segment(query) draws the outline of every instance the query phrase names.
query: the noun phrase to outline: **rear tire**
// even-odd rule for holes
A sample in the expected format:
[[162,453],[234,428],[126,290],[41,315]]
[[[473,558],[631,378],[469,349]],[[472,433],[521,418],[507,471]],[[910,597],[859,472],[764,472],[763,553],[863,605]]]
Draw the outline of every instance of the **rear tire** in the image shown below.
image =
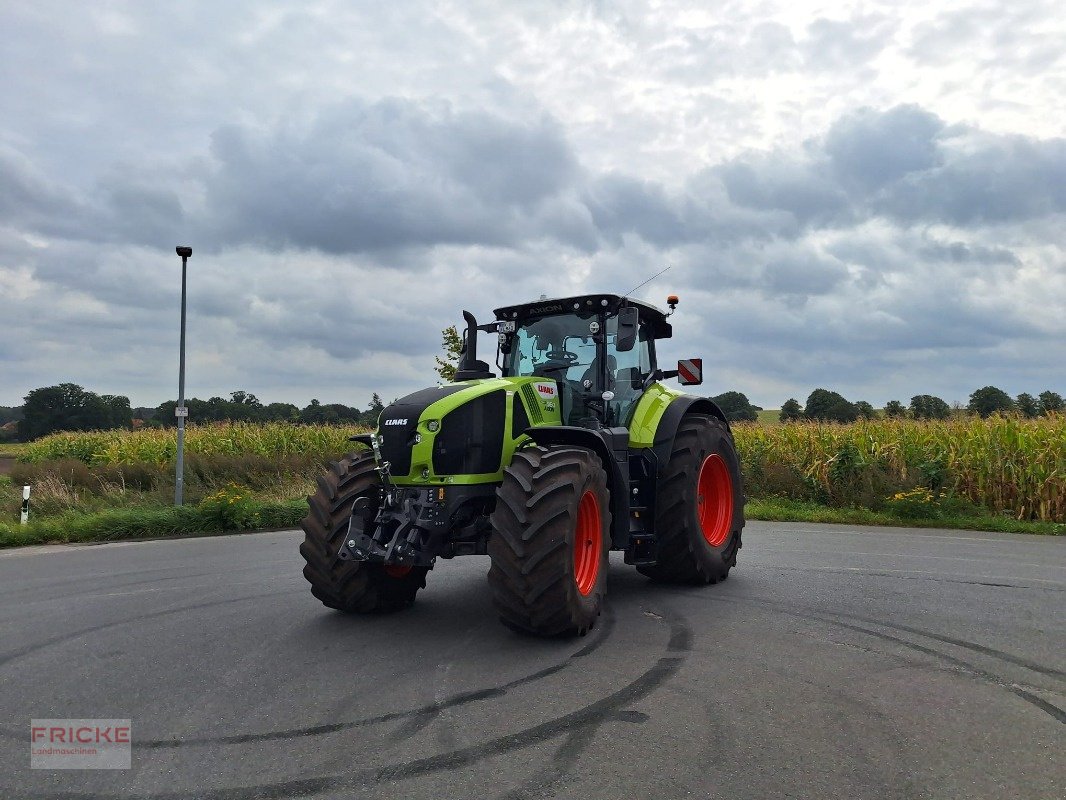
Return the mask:
[[607,476],[597,455],[581,448],[546,449],[531,446],[516,452],[497,492],[497,502],[490,519],[493,530],[487,547],[492,564],[487,578],[500,620],[515,630],[544,636],[586,634],[601,612],[606,589],[611,518]]
[[744,498],[738,458],[732,434],[726,424],[715,418],[699,415],[684,416],[675,437],[672,452],[657,485],[655,528],[659,538],[658,562],[653,565],[637,566],[638,571],[654,580],[673,583],[698,584],[715,583],[726,578],[731,568],[735,566],[744,524]]
[[299,550],[306,562],[302,574],[310,582],[312,594],[328,607],[347,612],[364,613],[393,610],[410,605],[419,589],[425,587],[426,567],[415,567],[405,571],[375,563],[340,559],[337,554],[347,532],[353,504],[357,497],[372,494],[380,483],[373,454],[351,454],[332,464],[328,472],[318,478],[318,490],[308,498],[309,514],[301,523],[306,537]]

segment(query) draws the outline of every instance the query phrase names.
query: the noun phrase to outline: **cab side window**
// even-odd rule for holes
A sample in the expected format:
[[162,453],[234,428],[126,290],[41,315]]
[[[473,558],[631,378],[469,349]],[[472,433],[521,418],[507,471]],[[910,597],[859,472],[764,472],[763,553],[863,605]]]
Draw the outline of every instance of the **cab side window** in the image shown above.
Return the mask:
[[608,389],[615,393],[615,397],[609,404],[612,425],[623,425],[627,423],[629,415],[639,398],[642,390],[644,380],[651,371],[650,337],[647,325],[640,323],[637,344],[629,352],[619,352],[615,344],[617,335],[617,318],[613,317],[607,320],[607,346],[609,361],[611,366]]

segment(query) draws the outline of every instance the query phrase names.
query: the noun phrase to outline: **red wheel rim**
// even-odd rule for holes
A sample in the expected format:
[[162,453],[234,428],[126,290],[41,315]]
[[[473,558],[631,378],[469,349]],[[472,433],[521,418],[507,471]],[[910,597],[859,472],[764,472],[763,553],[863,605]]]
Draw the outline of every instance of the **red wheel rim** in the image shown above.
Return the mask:
[[711,454],[703,462],[700,469],[697,484],[697,515],[703,537],[711,547],[719,547],[726,541],[731,532],[733,513],[733,496],[730,472],[725,462],[719,454]]
[[576,586],[580,594],[587,596],[596,584],[600,568],[602,542],[601,519],[598,501],[593,491],[587,489],[582,496],[579,504],[574,542],[574,574]]
[[383,571],[389,577],[397,579],[405,577],[411,572],[412,567],[408,565],[400,565],[388,564],[383,566]]

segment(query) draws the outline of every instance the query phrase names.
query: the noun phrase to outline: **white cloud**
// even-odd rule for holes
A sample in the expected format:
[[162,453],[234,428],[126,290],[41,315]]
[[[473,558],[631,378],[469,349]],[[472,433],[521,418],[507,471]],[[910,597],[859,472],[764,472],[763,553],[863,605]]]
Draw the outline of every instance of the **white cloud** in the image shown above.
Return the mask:
[[683,299],[664,358],[704,355],[712,393],[737,388],[768,407],[820,385],[875,402],[927,392],[958,400],[988,382],[1012,391],[1065,390],[1057,364],[1066,363],[1066,59],[1060,47],[1066,24],[1053,3],[764,3],[608,2],[292,3],[77,6],[44,2],[0,10],[0,90],[0,373],[0,404],[16,403],[31,388],[68,379],[151,406],[174,394],[179,243],[191,243],[189,392],[204,397],[243,388],[265,400],[365,402],[374,390],[389,398],[431,382],[440,333],[466,307],[483,317],[504,302],[586,290],[625,291],[668,264],[674,268],[641,292],[654,299],[677,290]]

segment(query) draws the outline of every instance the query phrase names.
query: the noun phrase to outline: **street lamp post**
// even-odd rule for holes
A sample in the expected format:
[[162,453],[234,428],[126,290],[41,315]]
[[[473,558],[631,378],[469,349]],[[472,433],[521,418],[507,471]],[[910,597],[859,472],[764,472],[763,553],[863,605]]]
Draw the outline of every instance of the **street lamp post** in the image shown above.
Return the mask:
[[177,420],[177,446],[175,500],[175,506],[181,506],[183,502],[184,444],[185,423],[188,413],[185,403],[185,360],[187,259],[193,254],[190,246],[176,246],[176,253],[182,260],[181,320],[180,325],[179,386],[178,402],[175,412]]

